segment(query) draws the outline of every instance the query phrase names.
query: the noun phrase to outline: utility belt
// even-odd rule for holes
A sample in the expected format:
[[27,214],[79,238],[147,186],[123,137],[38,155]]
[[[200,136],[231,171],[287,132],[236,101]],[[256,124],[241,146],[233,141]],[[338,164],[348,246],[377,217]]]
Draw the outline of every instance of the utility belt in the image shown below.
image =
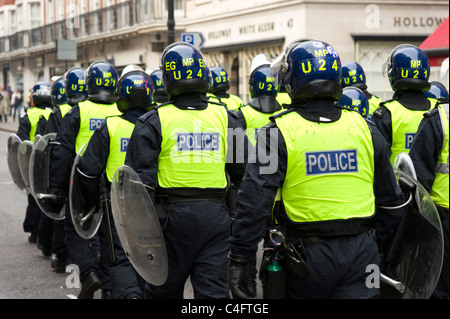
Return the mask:
[[155,195],[156,200],[155,209],[158,216],[163,226],[167,218],[167,214],[171,211],[172,205],[176,203],[187,202],[210,201],[216,202],[224,206],[225,200],[225,191],[217,190],[212,191],[204,190],[192,190],[180,189],[178,190],[174,190],[169,193],[157,192],[156,197]]

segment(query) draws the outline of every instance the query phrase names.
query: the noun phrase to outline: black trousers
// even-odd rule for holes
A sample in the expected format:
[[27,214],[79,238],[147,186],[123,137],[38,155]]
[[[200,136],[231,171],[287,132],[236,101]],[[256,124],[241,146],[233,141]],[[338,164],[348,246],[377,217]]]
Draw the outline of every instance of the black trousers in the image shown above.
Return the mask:
[[228,290],[227,275],[230,228],[230,216],[220,203],[212,201],[195,201],[191,202],[182,202],[174,203],[168,213],[167,222],[164,229],[164,236],[167,250],[169,271],[166,283],[161,286],[146,285],[146,297],[164,299],[182,299],[186,280],[190,277],[194,293],[194,298],[199,299],[213,298],[218,299],[225,299],[229,298]]
[[33,196],[34,195],[28,194],[27,198],[28,202],[28,206],[27,206],[25,218],[23,224],[23,228],[24,232],[29,233],[36,235],[38,234],[40,221],[42,212],[38,205],[37,204]]
[[369,287],[366,282],[370,273],[366,272],[367,265],[374,265],[379,266],[380,260],[377,245],[372,235],[368,232],[359,235],[338,237],[318,243],[307,248],[307,261],[309,272],[308,279],[298,280],[287,272],[286,287],[286,295],[288,299],[368,299],[379,298],[380,289]]

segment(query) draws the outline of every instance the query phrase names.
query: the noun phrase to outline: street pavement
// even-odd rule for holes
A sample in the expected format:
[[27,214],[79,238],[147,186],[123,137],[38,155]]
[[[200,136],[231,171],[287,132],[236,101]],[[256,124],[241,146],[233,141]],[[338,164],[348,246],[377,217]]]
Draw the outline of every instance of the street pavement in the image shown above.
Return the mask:
[[4,121],[0,122],[0,131],[8,132],[12,133],[16,133],[19,125],[17,118],[16,121],[13,121],[11,116],[8,116],[8,121],[5,123]]

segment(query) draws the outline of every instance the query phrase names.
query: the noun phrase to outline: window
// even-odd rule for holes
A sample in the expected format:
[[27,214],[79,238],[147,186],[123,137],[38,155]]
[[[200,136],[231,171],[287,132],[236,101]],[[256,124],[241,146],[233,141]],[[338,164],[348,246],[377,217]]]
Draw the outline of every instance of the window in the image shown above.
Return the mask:
[[38,2],[34,2],[36,3],[30,3],[30,11],[29,9],[30,15],[30,20],[29,18],[30,24],[30,29],[32,29],[40,27],[42,24],[41,15],[42,17],[41,8],[41,4]]
[[[360,41],[356,42],[356,47],[355,62],[359,63],[364,69],[366,77],[367,90],[371,93],[377,96],[384,101],[392,98],[393,92],[387,77],[383,75],[383,65],[384,63],[390,55],[391,51],[398,45],[407,42],[389,41]],[[418,46],[421,42],[408,41],[408,43]],[[351,62],[349,61],[341,61],[344,63]]]
[[10,23],[9,33],[12,35],[16,33],[17,31],[17,19],[16,12],[15,10],[11,10],[10,12],[9,10],[9,25]]

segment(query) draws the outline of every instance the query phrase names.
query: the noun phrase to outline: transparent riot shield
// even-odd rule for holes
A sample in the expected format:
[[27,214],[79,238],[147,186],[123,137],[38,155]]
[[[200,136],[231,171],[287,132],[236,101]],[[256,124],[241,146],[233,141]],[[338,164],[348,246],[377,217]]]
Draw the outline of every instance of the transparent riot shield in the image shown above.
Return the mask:
[[7,162],[10,174],[12,179],[14,183],[19,189],[25,193],[29,192],[21,174],[18,159],[18,150],[22,142],[20,138],[15,134],[9,136],[7,143]]
[[80,172],[77,167],[87,147],[86,143],[78,153],[72,166],[71,179],[70,181],[69,196],[70,213],[73,224],[77,232],[82,238],[91,239],[97,232],[101,224],[103,216],[103,212],[100,201],[93,207],[88,207],[84,198],[82,190],[82,186],[80,183]]
[[395,173],[401,185],[408,185],[413,197],[410,203],[406,207],[401,221],[386,259],[386,264],[383,271],[385,276],[382,281],[390,286],[381,286],[381,298],[416,299],[428,299],[436,287],[441,271],[443,260],[444,246],[442,225],[434,203],[425,189],[411,175],[396,169]]
[[412,161],[409,155],[405,152],[402,152],[398,154],[393,163],[393,167],[394,171],[400,171],[408,175],[417,181],[417,177],[415,169]]
[[61,220],[65,219],[65,205],[61,210],[55,211],[55,208],[49,203],[48,199],[50,199],[56,195],[48,194],[49,184],[49,167],[51,150],[57,133],[51,133],[39,138],[35,143],[30,159],[30,166],[29,171],[31,192],[41,210],[50,218],[56,220]]
[[28,192],[32,193],[31,192],[29,173],[29,167],[30,159],[34,144],[31,141],[27,140],[21,143],[18,149],[18,158],[19,168],[24,182],[28,191]]
[[118,168],[113,179],[111,189],[111,201],[113,217],[122,246],[132,264],[138,273],[149,283],[158,286],[163,285],[167,279],[168,269],[167,253],[163,234],[159,220],[156,211],[145,186],[133,169],[125,165]]

